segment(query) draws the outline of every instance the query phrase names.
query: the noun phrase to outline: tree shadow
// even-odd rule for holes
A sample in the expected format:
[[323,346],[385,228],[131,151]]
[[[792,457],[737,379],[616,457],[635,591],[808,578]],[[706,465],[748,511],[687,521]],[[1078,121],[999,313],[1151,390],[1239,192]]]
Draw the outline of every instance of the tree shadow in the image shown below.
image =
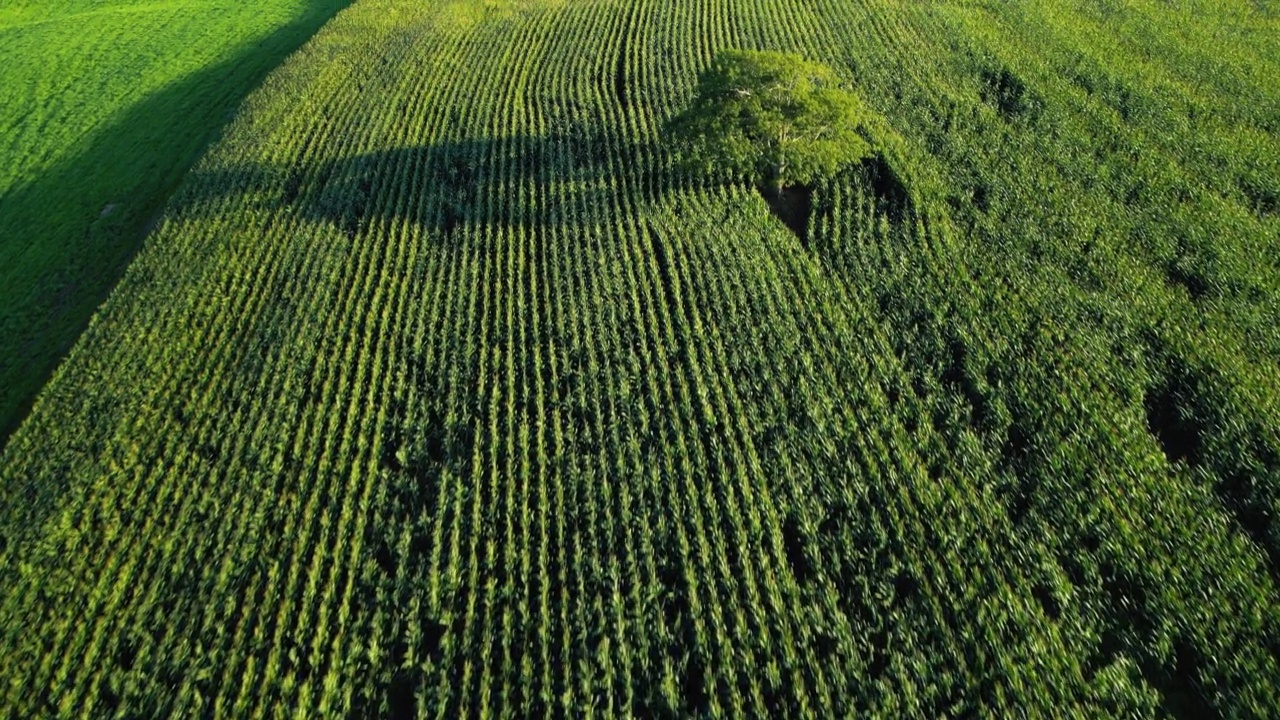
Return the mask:
[[790,230],[800,241],[803,246],[808,247],[808,227],[813,208],[814,189],[812,185],[804,184],[797,184],[779,189],[764,187],[758,188],[760,195],[768,205],[772,214]]
[[524,135],[487,139],[464,139],[419,146],[375,151],[334,160],[304,161],[288,166],[197,170],[172,203],[170,213],[183,220],[247,210],[282,213],[333,226],[352,240],[380,225],[411,221],[436,240],[446,240],[469,228],[559,228],[588,225],[615,217],[621,202],[656,202],[664,192],[680,190],[682,184],[658,167],[659,148],[610,134],[585,132],[540,136]]
[[244,44],[224,61],[182,78],[124,110],[85,144],[84,149],[0,197],[0,246],[7,258],[0,308],[0,450],[29,410],[33,399],[83,330],[94,312],[116,284],[182,178],[219,133],[241,101],[266,74],[316,32],[333,15],[348,4],[346,0],[316,0],[291,22],[258,41]]

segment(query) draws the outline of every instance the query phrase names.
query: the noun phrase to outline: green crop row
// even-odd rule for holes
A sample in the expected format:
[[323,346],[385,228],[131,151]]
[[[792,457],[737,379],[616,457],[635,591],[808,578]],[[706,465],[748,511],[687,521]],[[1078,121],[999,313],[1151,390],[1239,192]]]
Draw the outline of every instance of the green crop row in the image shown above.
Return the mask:
[[[172,198],[164,218],[0,457],[0,658],[10,671],[0,707],[13,716],[715,716],[1269,716],[1280,706],[1276,542],[1275,219],[1265,205],[1270,153],[1274,17],[1224,0],[1222,29],[1239,42],[1229,55],[1211,52],[1215,35],[1188,13],[1148,3],[927,3],[746,0],[406,3],[360,0],[269,76]],[[796,237],[749,186],[714,186],[676,173],[657,129],[688,100],[698,73],[724,47],[790,51],[831,65],[867,99],[877,155],[813,191],[808,231]],[[1256,95],[1257,109],[1216,109],[1240,91]],[[1215,156],[1193,149],[1211,135]]]

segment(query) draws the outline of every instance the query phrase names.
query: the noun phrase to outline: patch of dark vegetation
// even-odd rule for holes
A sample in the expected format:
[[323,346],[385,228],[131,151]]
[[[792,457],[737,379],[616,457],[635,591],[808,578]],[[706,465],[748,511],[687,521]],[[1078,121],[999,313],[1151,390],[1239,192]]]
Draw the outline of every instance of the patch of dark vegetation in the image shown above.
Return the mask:
[[664,619],[669,626],[677,627],[688,617],[689,607],[683,588],[683,580],[680,576],[680,571],[677,564],[668,560],[661,560],[657,567],[657,578],[661,588],[661,607]]
[[975,429],[988,430],[993,420],[992,413],[986,397],[969,369],[968,348],[964,342],[955,338],[948,338],[947,343],[948,359],[941,376],[942,383],[961,396],[972,410],[972,421]]
[[103,688],[98,695],[97,708],[102,711],[102,716],[110,716],[115,714],[120,704],[120,696],[110,688]]
[[971,189],[971,204],[980,212],[985,213],[989,211],[989,192],[985,183],[978,183]]
[[[424,563],[430,551],[432,544],[429,528],[421,523],[414,523],[409,548],[409,556],[417,563]],[[434,517],[437,503],[436,497],[432,496],[424,503],[426,516]]]
[[1265,187],[1255,182],[1243,181],[1239,183],[1240,189],[1256,214],[1260,216],[1272,216],[1280,214],[1280,189],[1273,187]]
[[1165,269],[1169,282],[1185,288],[1191,299],[1197,301],[1202,299],[1209,294],[1211,287],[1208,281],[1201,272],[1183,262],[1170,262]]
[[207,442],[200,445],[197,451],[198,456],[207,462],[212,464],[218,462],[220,458],[220,450],[216,445]]
[[136,661],[137,651],[133,644],[127,640],[123,640],[117,647],[115,655],[116,664],[123,670],[127,671],[132,669]]
[[1045,613],[1051,620],[1056,621],[1060,618],[1062,608],[1057,598],[1050,588],[1042,584],[1037,584],[1032,588],[1032,593],[1042,607]]
[[[799,709],[791,698],[790,687],[786,679],[782,679],[778,682],[774,682],[765,677],[763,691],[764,706],[767,717],[796,717],[799,713]],[[749,683],[747,686],[739,690],[739,693],[744,695],[750,691]]]
[[309,649],[305,646],[287,638],[284,642],[284,650],[282,662],[282,669],[286,675],[292,674],[304,681],[313,675],[313,668]]
[[442,234],[446,237],[452,236],[457,227],[469,217],[476,201],[476,170],[464,155],[469,148],[461,147],[446,147],[437,166],[436,179],[440,183],[441,203],[439,225]]
[[901,223],[907,216],[911,200],[906,184],[887,159],[881,154],[877,153],[863,159],[854,174],[871,194],[875,201],[879,212],[885,215],[894,223]]
[[1159,444],[1169,463],[1184,462],[1195,464],[1200,457],[1202,428],[1189,410],[1189,390],[1183,373],[1173,372],[1145,394],[1144,405],[1148,428]]
[[1149,593],[1140,576],[1107,564],[1101,568],[1102,585],[1111,609],[1110,615],[1116,628],[1125,628],[1124,635],[1104,634],[1103,643],[1093,661],[1086,668],[1086,673],[1095,673],[1111,662],[1123,651],[1135,658],[1145,680],[1160,693],[1164,710],[1172,717],[1189,719],[1216,718],[1220,715],[1206,700],[1201,691],[1200,681],[1203,657],[1184,637],[1175,638],[1173,646],[1174,650],[1172,658],[1155,657],[1151,654],[1157,630],[1149,614]]
[[1092,95],[1098,92],[1099,83],[1095,78],[1093,74],[1097,70],[1092,67],[1085,67],[1083,58],[1076,58],[1077,66],[1073,71],[1069,73],[1069,79],[1088,94]]
[[186,679],[185,667],[177,664],[177,660],[169,660],[157,671],[156,676],[160,683],[163,687],[172,688],[180,687]]
[[445,443],[443,433],[439,427],[433,427],[426,436],[424,444],[426,459],[431,462],[437,464],[441,464],[446,460]]
[[1039,108],[1040,102],[1029,90],[1021,79],[1010,70],[1004,67],[997,69],[987,69],[981,72],[980,94],[983,101],[995,108],[1003,118],[1011,122],[1034,114]]
[[901,400],[901,391],[898,385],[896,383],[892,384],[887,384],[885,388],[885,396],[891,408],[897,408]]
[[835,587],[842,609],[855,625],[870,628],[882,627],[885,621],[883,600],[888,588],[872,590],[871,584],[885,585],[892,559],[887,537],[879,525],[861,520],[853,521],[854,513],[850,509],[848,519],[838,534],[822,536],[822,549],[835,577]]
[[1143,675],[1160,692],[1162,708],[1172,717],[1182,720],[1213,720],[1222,716],[1206,699],[1200,689],[1199,677],[1202,659],[1198,651],[1182,638],[1175,642],[1172,662],[1165,665],[1143,664]]
[[1025,486],[1025,483],[1021,483],[1007,494],[1007,513],[1012,524],[1016,527],[1022,525],[1030,512],[1034,495],[1034,489]]
[[846,528],[850,526],[853,520],[851,510],[847,503],[837,502],[828,509],[824,518],[819,525],[818,532],[825,536],[837,536]]
[[299,168],[295,168],[290,171],[285,183],[282,196],[282,203],[285,205],[292,205],[297,199],[299,195],[301,187],[303,174]]
[[615,98],[624,111],[630,110],[630,100],[628,91],[627,70],[627,63],[629,52],[629,46],[624,38],[616,62],[613,77],[613,89]]
[[813,577],[814,571],[813,565],[806,550],[802,530],[794,516],[788,516],[782,527],[782,534],[787,561],[794,577],[800,583],[805,583]]
[[316,192],[319,193],[326,189],[330,181],[339,169],[339,166],[332,164],[323,164],[316,170],[315,179],[315,184]]
[[664,297],[669,298],[673,296],[674,289],[678,286],[674,279],[673,273],[662,236],[650,224],[646,224],[646,228],[651,247],[659,272]]
[[470,159],[463,154],[468,148],[462,147],[448,149],[457,152],[449,152],[443,163],[443,171],[440,178],[447,188],[457,193],[467,193],[474,187],[476,180],[476,172]]
[[440,227],[442,235],[448,237],[452,235],[461,222],[461,216],[457,209],[451,204],[446,203],[441,212]]
[[422,624],[422,638],[421,642],[422,652],[428,657],[438,660],[441,654],[442,642],[449,628],[438,620],[430,619]]
[[1091,557],[1080,553],[1063,554],[1059,559],[1059,565],[1069,581],[1073,586],[1080,587],[1088,585],[1092,576],[1091,572],[1093,568]]
[[402,459],[404,455],[399,439],[389,438],[383,440],[382,447],[381,464],[385,468],[394,472],[400,472],[405,468]]
[[813,211],[813,188],[805,185],[795,185],[777,190],[766,187],[760,188],[761,195],[768,205],[772,214],[777,218],[807,247],[809,220]]
[[1143,578],[1105,562],[1100,569],[1102,588],[1110,602],[1115,617],[1140,636],[1145,636],[1152,628],[1147,612],[1149,594],[1143,584]]
[[1112,85],[1107,91],[1106,96],[1108,101],[1123,121],[1127,123],[1131,122],[1142,110],[1141,102],[1132,90],[1121,85]]
[[1104,630],[1098,645],[1094,651],[1083,663],[1082,672],[1085,682],[1092,682],[1097,673],[1116,662],[1124,647],[1121,637],[1115,629],[1109,627]]
[[468,466],[471,461],[475,441],[476,429],[472,424],[466,422],[453,424],[448,437],[446,455],[446,463],[455,470],[459,470]]
[[893,581],[894,593],[893,603],[896,608],[903,608],[913,600],[918,594],[920,590],[919,582],[910,571],[905,570],[898,573]]
[[386,717],[390,720],[409,720],[417,717],[418,701],[416,694],[417,689],[420,685],[420,673],[407,669],[402,668],[393,675],[387,689],[387,713]]
[[683,705],[682,710],[686,716],[700,716],[708,714],[710,697],[708,691],[708,671],[699,651],[696,648],[688,653],[681,682],[681,689],[683,693]]
[[[998,467],[1006,470],[1017,479],[1016,487],[1009,491],[1024,496],[1033,489],[1027,482],[1030,475],[1025,472],[1028,468],[1028,463],[1035,449],[1037,429],[1036,423],[1015,408],[999,429],[992,427],[992,440],[1002,437],[998,449]],[[995,384],[990,375],[987,379],[988,383]]]
[[1170,463],[1182,462],[1192,467],[1201,468],[1214,478],[1213,491],[1223,507],[1231,513],[1239,528],[1263,553],[1273,573],[1280,572],[1280,542],[1274,508],[1275,487],[1274,478],[1280,477],[1280,451],[1267,444],[1265,433],[1222,392],[1213,370],[1189,365],[1184,358],[1156,351],[1162,372],[1144,395],[1144,408],[1149,428]]
[[[363,679],[360,691],[353,698],[348,717],[352,719],[373,717],[396,718],[415,718],[418,714],[421,694],[426,688],[428,660],[439,663],[443,638],[451,632],[460,632],[461,613],[455,616],[454,626],[450,628],[432,617],[403,612],[403,605],[396,605],[400,610],[390,613],[376,613],[379,592],[375,583],[360,582],[353,605],[360,612],[372,614],[380,619],[384,640],[389,642],[388,651],[378,663],[363,662],[359,666]],[[290,647],[285,664],[313,676],[323,674],[324,668],[311,669],[304,654],[296,654]],[[460,683],[460,673],[456,673],[449,680]],[[391,586],[380,582],[384,591]]]
[[[642,668],[642,679],[636,687],[631,708],[631,716],[638,718],[652,718],[656,720],[676,720],[684,716],[662,692],[662,681],[656,662],[653,666]],[[546,709],[546,705],[539,696],[534,695],[530,700],[533,707],[527,717],[549,717],[550,713]]]
[[394,577],[398,568],[398,562],[394,552],[386,540],[382,540],[377,543],[372,552],[374,559],[378,566],[385,575],[389,577]]
[[[697,636],[692,609],[689,599],[687,586],[679,562],[666,553],[658,558],[657,578],[661,588],[661,609],[665,624],[671,630],[672,640],[666,652],[684,656],[680,673],[680,689],[679,706],[674,713],[660,712],[661,716],[673,715],[684,717],[707,714],[709,707],[710,678]],[[659,710],[669,710],[666,702],[658,701]]]
[[907,433],[914,435],[918,430],[920,426],[920,416],[915,412],[901,414],[901,418],[902,424]]
[[889,634],[887,629],[881,629],[871,638],[870,659],[867,673],[869,678],[873,680],[883,677],[888,670],[890,654],[889,649]]
[[[1280,632],[1270,632],[1265,642],[1266,648],[1271,655],[1276,661],[1280,662]],[[1273,623],[1272,628],[1276,627]]]
[[819,631],[815,636],[813,643],[813,647],[819,657],[826,658],[836,654],[840,648],[839,639],[831,633]]
[[470,455],[473,432],[466,426],[455,426],[452,432],[447,431],[444,419],[437,410],[424,410],[411,419],[401,401],[393,400],[389,406],[388,415],[382,434],[380,463],[383,468],[404,478],[389,487],[393,495],[402,495],[407,491],[412,494],[414,505],[434,501],[418,492],[434,485],[443,467],[453,460],[463,461]]
[[980,215],[990,214],[991,209],[990,190],[985,181],[978,180],[966,190],[960,188],[946,196],[946,201],[954,219],[967,223],[971,227],[977,223]]
[[1226,473],[1222,481],[1215,489],[1222,501],[1232,512],[1237,522],[1254,543],[1263,550],[1273,570],[1280,571],[1280,546],[1273,530],[1275,521],[1265,499],[1258,497],[1254,484],[1256,476],[1244,470],[1237,468]]

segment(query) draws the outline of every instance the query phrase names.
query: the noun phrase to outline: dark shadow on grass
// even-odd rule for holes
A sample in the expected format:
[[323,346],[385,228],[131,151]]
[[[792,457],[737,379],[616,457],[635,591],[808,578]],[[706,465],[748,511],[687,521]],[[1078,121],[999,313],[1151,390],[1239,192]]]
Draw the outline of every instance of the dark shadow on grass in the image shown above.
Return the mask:
[[316,0],[296,19],[258,42],[243,46],[226,60],[173,83],[122,112],[88,142],[83,151],[0,197],[0,246],[7,268],[0,294],[0,448],[30,409],[33,399],[123,273],[168,199],[191,166],[219,133],[242,99],[277,65],[317,31],[347,0]]

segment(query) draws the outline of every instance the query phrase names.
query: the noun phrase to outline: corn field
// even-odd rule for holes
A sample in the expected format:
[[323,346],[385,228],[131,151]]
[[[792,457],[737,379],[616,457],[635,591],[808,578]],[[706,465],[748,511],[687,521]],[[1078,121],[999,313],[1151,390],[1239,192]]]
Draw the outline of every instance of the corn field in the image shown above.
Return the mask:
[[[172,197],[163,219],[0,456],[0,715],[15,717],[605,717],[1274,716],[1280,713],[1280,90],[1280,14],[1263,3],[1073,0],[894,2],[887,0],[356,0],[265,80]],[[778,49],[831,65],[874,111],[876,157],[815,188],[806,233],[789,232],[752,187],[681,176],[661,132],[719,49]]]

